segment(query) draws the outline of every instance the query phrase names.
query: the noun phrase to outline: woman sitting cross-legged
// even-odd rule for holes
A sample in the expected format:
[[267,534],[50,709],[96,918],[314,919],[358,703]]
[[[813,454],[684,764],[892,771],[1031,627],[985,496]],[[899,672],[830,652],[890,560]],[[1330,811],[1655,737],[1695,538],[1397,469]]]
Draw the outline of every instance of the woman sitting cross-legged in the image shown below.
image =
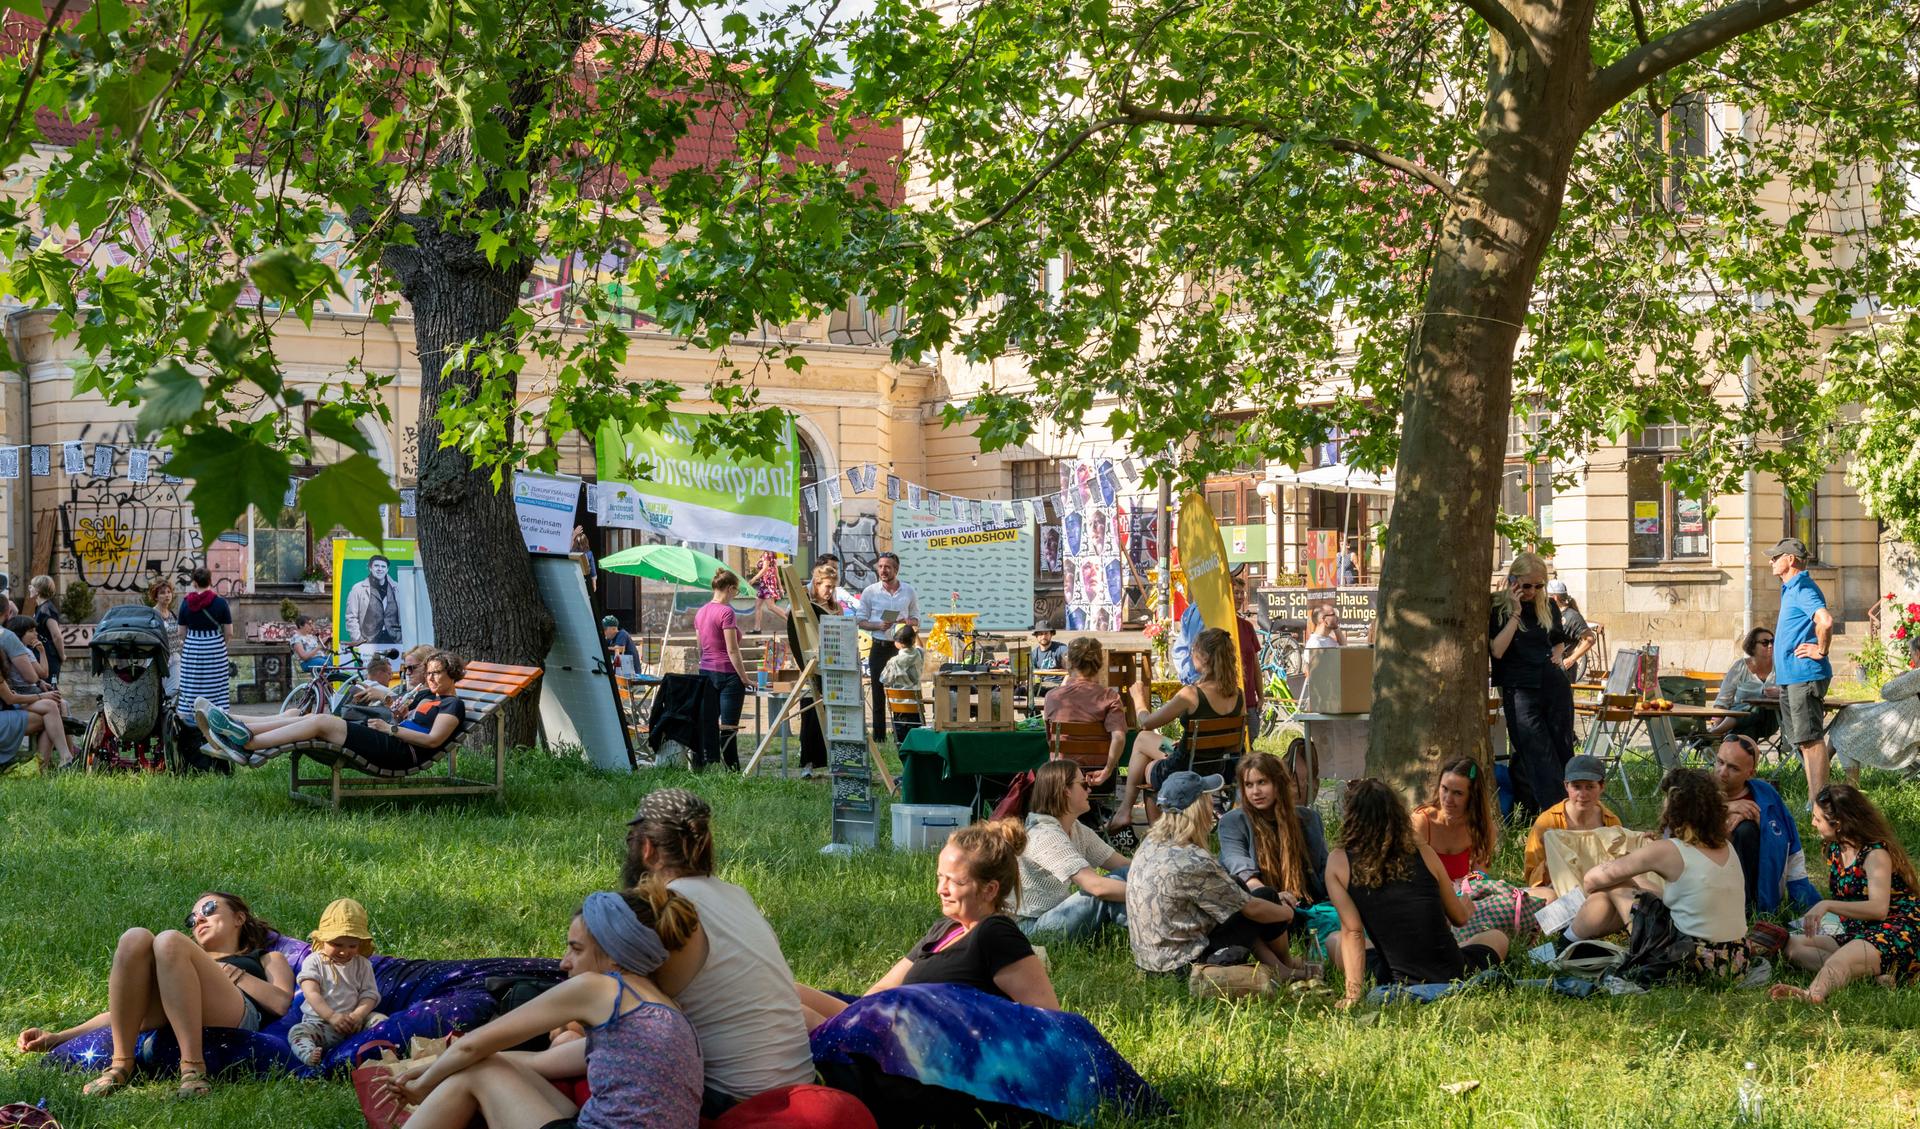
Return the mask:
[[[463,1036],[429,1064],[382,1081],[400,1100],[417,1106],[407,1123],[412,1129],[463,1129],[479,1114],[490,1129],[621,1129],[634,1126],[691,1129],[698,1125],[702,1088],[702,1058],[692,1025],[650,977],[668,957],[698,935],[700,918],[690,902],[650,878],[626,893],[600,892],[589,895],[571,922],[561,967],[569,979]],[[579,1076],[583,1060],[582,1041],[563,1043],[541,1052],[521,1053],[505,1049],[575,1022],[585,1027],[584,1066],[591,1096],[578,1107],[548,1080]]]
[[463,663],[448,652],[438,651],[427,657],[424,664],[428,693],[403,720],[395,724],[381,721],[353,722],[331,714],[285,714],[244,722],[202,698],[193,704],[195,718],[210,747],[231,761],[244,766],[259,766],[291,746],[320,742],[348,750],[371,765],[404,773],[429,762],[458,732],[465,719],[465,708],[455,685],[464,672]]
[[[1004,819],[974,824],[956,831],[938,857],[936,889],[943,917],[889,971],[862,994],[869,996],[908,984],[959,984],[1024,1005],[1054,1010],[1060,1006],[1044,965],[1006,910],[1019,894],[1020,856],[1028,840],[1018,821]],[[846,1009],[848,1002],[803,985],[796,985],[811,1029]]]
[[1499,930],[1487,930],[1459,944],[1450,927],[1467,923],[1472,908],[1457,895],[1435,850],[1416,836],[1405,803],[1397,792],[1378,779],[1354,781],[1347,790],[1339,847],[1329,855],[1326,878],[1329,896],[1339,913],[1340,932],[1327,940],[1328,955],[1342,965],[1346,984],[1343,1006],[1352,1006],[1364,997],[1364,978],[1370,974],[1378,983],[1445,983],[1496,964],[1505,958],[1509,938]]
[[1254,896],[1274,902],[1289,894],[1298,906],[1326,900],[1324,872],[1328,853],[1321,815],[1313,808],[1296,804],[1293,793],[1294,779],[1277,757],[1261,751],[1242,758],[1237,765],[1238,803],[1219,820],[1220,863]]
[[1090,789],[1081,766],[1072,760],[1051,760],[1036,769],[1026,822],[1026,844],[1019,858],[1020,888],[1014,906],[1015,921],[1025,935],[1054,934],[1071,940],[1091,936],[1107,923],[1125,924],[1126,871],[1130,861],[1079,819],[1091,809]]
[[269,948],[272,928],[235,895],[210,890],[196,898],[186,917],[186,932],[167,930],[157,935],[144,928],[128,929],[118,940],[109,981],[109,1010],[75,1027],[54,1033],[31,1027],[19,1033],[18,1046],[24,1052],[47,1052],[82,1034],[110,1026],[113,1042],[109,1067],[82,1090],[87,1095],[103,1095],[130,1083],[138,1035],[170,1026],[179,1046],[179,1094],[185,1098],[205,1094],[210,1088],[204,1055],[204,1027],[213,1026],[258,1031],[286,1014],[296,989],[293,970],[282,954]]
[[1150,829],[1127,877],[1127,912],[1131,947],[1137,967],[1149,972],[1184,973],[1193,964],[1217,965],[1243,963],[1250,955],[1284,978],[1310,979],[1313,970],[1291,957],[1287,939],[1296,916],[1287,894],[1272,902],[1251,896],[1207,849],[1213,827],[1213,794],[1225,786],[1221,776],[1179,771],[1166,778],[1157,797],[1163,813]]
[[[1920,972],[1920,886],[1908,855],[1883,814],[1855,785],[1835,784],[1823,789],[1814,801],[1812,823],[1822,839],[1829,866],[1831,898],[1816,903],[1804,917],[1805,935],[1789,939],[1787,955],[1798,967],[1818,973],[1808,990],[1780,983],[1769,990],[1774,999],[1789,998],[1823,1004],[1832,993],[1853,980],[1874,976],[1888,986],[1912,982]],[[1843,919],[1838,937],[1820,933],[1820,923],[1828,912]]]
[[1741,865],[1727,838],[1725,798],[1711,776],[1698,769],[1675,769],[1660,784],[1665,797],[1658,822],[1666,837],[1590,870],[1581,883],[1586,898],[1566,931],[1571,939],[1595,939],[1629,928],[1635,916],[1636,878],[1656,873],[1665,881],[1659,896],[1671,915],[1674,929],[1697,944],[1687,967],[1694,972],[1739,972],[1747,966],[1745,886]]

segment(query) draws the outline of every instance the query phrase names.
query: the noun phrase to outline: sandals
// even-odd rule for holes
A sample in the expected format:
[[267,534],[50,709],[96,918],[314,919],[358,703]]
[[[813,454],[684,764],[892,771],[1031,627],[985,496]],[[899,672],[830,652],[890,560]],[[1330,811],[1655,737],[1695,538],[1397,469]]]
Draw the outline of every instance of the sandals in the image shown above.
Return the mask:
[[212,1089],[204,1061],[190,1065],[190,1060],[181,1060],[179,1087],[176,1096],[183,1099],[192,1099],[208,1095]]
[[93,1097],[105,1096],[130,1085],[133,1069],[131,1062],[117,1063],[112,1064],[97,1077],[82,1087],[81,1093],[86,1096]]

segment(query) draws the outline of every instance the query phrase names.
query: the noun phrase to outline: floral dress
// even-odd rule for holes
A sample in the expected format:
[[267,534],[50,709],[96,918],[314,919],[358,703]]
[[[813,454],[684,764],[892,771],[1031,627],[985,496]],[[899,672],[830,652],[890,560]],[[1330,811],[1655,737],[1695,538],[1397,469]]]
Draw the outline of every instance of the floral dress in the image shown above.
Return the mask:
[[[1887,915],[1881,921],[1859,921],[1843,918],[1842,943],[1861,939],[1873,946],[1881,955],[1881,973],[1891,975],[1898,984],[1920,977],[1920,898],[1896,872],[1893,876]],[[1864,900],[1868,895],[1868,879],[1864,863],[1872,850],[1885,850],[1884,843],[1874,842],[1861,846],[1851,866],[1843,864],[1843,848],[1838,843],[1826,843],[1824,847],[1829,865],[1831,898],[1836,901]]]

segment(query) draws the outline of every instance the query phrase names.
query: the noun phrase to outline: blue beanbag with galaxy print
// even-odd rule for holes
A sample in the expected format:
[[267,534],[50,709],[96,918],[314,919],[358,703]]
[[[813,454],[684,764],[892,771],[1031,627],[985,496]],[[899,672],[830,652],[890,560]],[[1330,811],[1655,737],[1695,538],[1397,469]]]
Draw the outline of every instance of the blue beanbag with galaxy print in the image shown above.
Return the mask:
[[[376,954],[370,958],[382,996],[377,1011],[389,1017],[332,1047],[318,1067],[306,1065],[291,1052],[286,1034],[300,1019],[301,994],[296,990],[289,1012],[259,1032],[212,1027],[205,1030],[205,1055],[210,1073],[325,1075],[349,1071],[362,1044],[386,1040],[405,1048],[413,1036],[441,1037],[455,1030],[470,1030],[495,1016],[499,1006],[484,985],[492,977],[563,980],[557,960],[533,958],[482,958],[467,960],[413,960]],[[77,1037],[48,1053],[47,1059],[91,1070],[105,1069],[111,1057],[111,1032],[105,1028]],[[135,1054],[137,1071],[168,1075],[178,1071],[178,1045],[170,1029],[164,1028],[140,1035]],[[276,934],[270,947],[283,954],[297,973],[310,948],[307,942]]]
[[1090,1122],[1099,1110],[1110,1105],[1133,1117],[1158,1116],[1169,1107],[1084,1016],[1030,1007],[968,987],[945,984],[906,985],[860,998],[812,1032],[812,1051],[825,1081],[860,1096],[883,1128],[894,1124],[979,1125],[983,1114],[996,1123],[1047,1121]]

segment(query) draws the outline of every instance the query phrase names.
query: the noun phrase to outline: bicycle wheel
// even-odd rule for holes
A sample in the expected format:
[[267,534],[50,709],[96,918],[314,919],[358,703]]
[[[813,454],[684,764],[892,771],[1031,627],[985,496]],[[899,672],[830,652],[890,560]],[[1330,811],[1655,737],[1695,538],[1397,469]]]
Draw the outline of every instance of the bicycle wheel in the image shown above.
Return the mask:
[[282,702],[281,713],[298,714],[306,714],[315,712],[319,703],[317,694],[312,683],[308,683],[296,686]]

